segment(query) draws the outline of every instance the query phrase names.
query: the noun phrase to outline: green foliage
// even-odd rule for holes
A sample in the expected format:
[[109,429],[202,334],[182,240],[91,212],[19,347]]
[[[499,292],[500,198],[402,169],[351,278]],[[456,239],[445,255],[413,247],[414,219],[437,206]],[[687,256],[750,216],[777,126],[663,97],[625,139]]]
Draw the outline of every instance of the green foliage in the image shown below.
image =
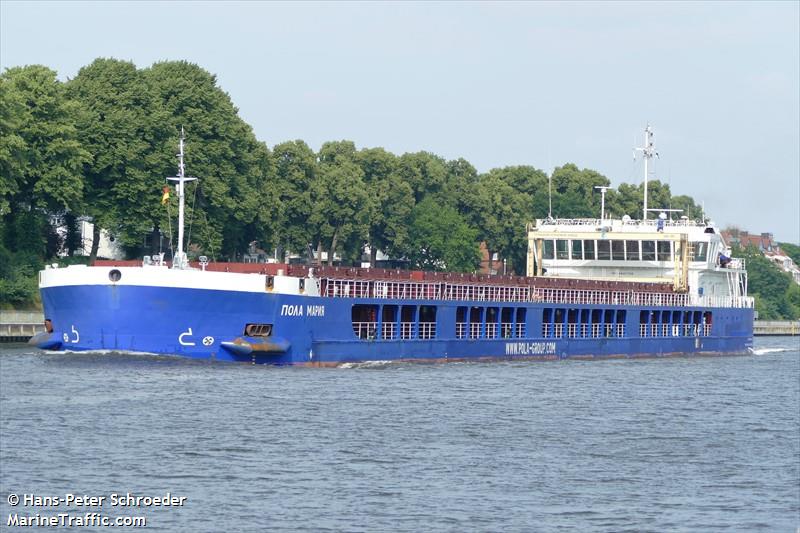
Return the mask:
[[762,255],[758,248],[751,246],[744,249],[734,247],[733,254],[746,258],[749,292],[754,296],[759,319],[766,320],[792,320],[800,318],[800,294],[798,290],[800,286],[794,283],[790,275],[782,271]]
[[18,192],[10,203],[23,202],[32,207],[40,207],[52,209],[72,209],[81,202],[83,190],[82,165],[90,160],[90,155],[81,145],[75,125],[76,120],[81,111],[81,105],[67,98],[63,86],[56,78],[56,73],[44,66],[11,67],[0,76],[0,84],[6,86],[1,93],[10,100],[0,107],[15,111],[15,118],[10,121],[14,128],[9,136],[15,156],[7,156],[1,167],[10,172],[4,189]]
[[368,234],[368,217],[371,210],[370,204],[372,200],[367,193],[363,171],[358,164],[355,146],[351,141],[327,142],[320,149],[319,162],[319,172],[311,187],[312,210],[309,222],[313,240],[319,249],[323,245],[328,251],[328,263],[333,263],[335,253],[339,252],[351,262],[358,261]]
[[800,246],[790,243],[778,243],[779,246],[783,253],[792,259],[792,260],[796,265],[800,266]]
[[0,308],[11,307],[23,307],[31,305],[38,300],[37,271],[43,266],[37,254],[25,251],[14,253],[7,250],[4,246],[0,245]]
[[273,148],[273,158],[275,169],[274,191],[277,195],[276,201],[270,207],[274,224],[273,231],[273,240],[275,245],[282,249],[305,253],[306,249],[311,243],[311,238],[306,228],[312,211],[311,184],[315,181],[317,170],[316,156],[306,143],[300,140],[281,143]]
[[431,197],[427,197],[415,206],[411,214],[410,241],[407,251],[407,257],[415,268],[430,270],[443,270],[461,272],[475,271],[480,263],[480,256],[478,240],[478,231],[470,227],[454,207],[439,204]]
[[409,217],[414,205],[414,196],[412,187],[397,174],[398,158],[381,148],[359,150],[357,160],[363,172],[364,180],[370,200],[369,205],[367,238],[370,245],[370,264],[374,267],[378,249],[393,255],[401,254],[408,240]]
[[553,216],[561,216],[589,218],[599,218],[601,198],[594,188],[596,186],[606,186],[610,184],[609,180],[597,172],[589,169],[579,170],[577,166],[571,163],[555,169],[552,176],[553,198]]
[[547,217],[549,210],[549,177],[545,172],[530,166],[510,166],[497,169],[492,169],[489,174],[498,176],[515,190],[528,196],[531,202],[528,211],[528,221],[538,218],[543,218]]
[[82,145],[75,124],[82,111],[82,105],[68,98],[63,86],[56,78],[55,72],[42,65],[9,68],[0,77],[0,219],[2,223],[2,245],[13,251],[23,251],[34,254],[42,259],[49,253],[57,251],[56,241],[51,239],[48,249],[49,216],[71,211],[79,208],[83,198],[84,182],[82,172],[84,164],[90,161],[91,155]]
[[406,153],[399,157],[397,172],[400,178],[411,186],[414,194],[415,202],[420,202],[425,195],[441,192],[447,180],[447,170],[445,160],[438,156],[424,151],[415,153]]
[[169,138],[174,139],[174,131],[168,129],[166,116],[146,84],[142,71],[137,70],[133,63],[111,59],[98,59],[79,71],[78,75],[66,84],[71,97],[83,103],[85,110],[79,117],[77,126],[85,145],[93,155],[93,160],[84,166],[86,197],[81,212],[93,218],[94,222],[112,233],[126,246],[138,246],[142,236],[160,223],[159,192],[163,177],[153,171],[165,167],[165,159],[174,149],[164,153],[158,152]]
[[530,209],[532,202],[529,195],[517,191],[497,173],[490,173],[482,176],[477,187],[476,213],[478,217],[479,236],[485,243],[491,259],[494,252],[498,252],[500,256],[511,260],[511,270],[521,273],[525,272],[525,262],[527,243],[525,228],[531,214]]

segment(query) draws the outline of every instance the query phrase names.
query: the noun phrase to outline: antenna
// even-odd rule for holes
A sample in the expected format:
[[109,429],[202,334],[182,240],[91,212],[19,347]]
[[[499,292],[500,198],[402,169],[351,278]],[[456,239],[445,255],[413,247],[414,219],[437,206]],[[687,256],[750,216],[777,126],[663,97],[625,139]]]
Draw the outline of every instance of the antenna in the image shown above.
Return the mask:
[[548,219],[552,219],[552,175],[553,173],[552,170],[548,178],[548,194],[549,204]]
[[177,246],[178,249],[173,258],[173,268],[184,269],[189,265],[183,250],[184,230],[184,190],[185,188],[184,183],[188,181],[193,181],[197,179],[196,177],[185,177],[184,150],[184,143],[185,135],[183,126],[182,125],[179,145],[180,150],[177,156],[179,160],[178,167],[178,177],[168,177],[167,180],[177,182],[176,188],[178,193],[179,201],[178,241]]
[[607,190],[612,189],[610,186],[594,186],[594,189],[601,190],[601,226],[603,226],[605,216],[604,215],[605,195]]
[[659,155],[655,148],[652,129],[649,124],[648,124],[645,130],[645,138],[644,147],[634,148],[634,159],[635,161],[637,151],[642,152],[642,156],[644,160],[644,195],[643,216],[643,220],[647,220],[648,206],[648,188],[649,166],[649,160],[654,157],[659,157]]

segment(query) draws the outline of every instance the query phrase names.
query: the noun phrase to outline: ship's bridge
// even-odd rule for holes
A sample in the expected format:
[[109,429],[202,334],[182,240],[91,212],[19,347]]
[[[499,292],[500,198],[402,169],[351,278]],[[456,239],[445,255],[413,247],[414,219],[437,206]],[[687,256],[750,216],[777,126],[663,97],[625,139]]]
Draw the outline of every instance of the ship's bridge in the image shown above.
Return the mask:
[[682,218],[678,221],[661,218],[653,220],[634,220],[625,217],[621,219],[539,219],[528,227],[528,275],[611,280],[672,282],[676,291],[712,296],[747,296],[747,283],[743,260],[731,258],[730,250],[714,225]]

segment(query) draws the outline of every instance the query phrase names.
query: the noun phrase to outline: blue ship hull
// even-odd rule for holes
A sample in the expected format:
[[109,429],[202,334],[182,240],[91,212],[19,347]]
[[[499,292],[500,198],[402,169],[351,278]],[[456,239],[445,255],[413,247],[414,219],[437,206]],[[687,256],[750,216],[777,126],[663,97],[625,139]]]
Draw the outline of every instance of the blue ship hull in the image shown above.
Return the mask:
[[[713,322],[704,322],[698,327],[696,318],[709,309],[680,307],[650,307],[532,302],[503,302],[373,298],[327,297],[257,292],[120,285],[67,285],[41,288],[45,317],[52,323],[52,331],[32,340],[42,348],[60,350],[114,350],[183,356],[192,358],[286,365],[331,366],[349,362],[378,361],[427,361],[655,357],[675,355],[728,355],[748,353],[752,345],[752,308],[712,308]],[[354,305],[377,310],[374,327],[359,331],[353,319]],[[407,309],[416,318],[407,322],[405,334],[400,334],[400,316],[383,321],[384,309]],[[436,309],[435,320],[426,332],[419,323],[419,310],[425,306]],[[480,318],[459,326],[459,311],[495,309],[494,313],[479,312]],[[268,336],[248,336],[247,324],[270,324]],[[504,328],[501,322],[501,310],[515,318]],[[653,325],[648,317],[655,309],[661,318]],[[382,338],[378,332],[387,330],[390,338]],[[601,317],[590,325],[589,317]],[[579,317],[576,324],[569,317]]]

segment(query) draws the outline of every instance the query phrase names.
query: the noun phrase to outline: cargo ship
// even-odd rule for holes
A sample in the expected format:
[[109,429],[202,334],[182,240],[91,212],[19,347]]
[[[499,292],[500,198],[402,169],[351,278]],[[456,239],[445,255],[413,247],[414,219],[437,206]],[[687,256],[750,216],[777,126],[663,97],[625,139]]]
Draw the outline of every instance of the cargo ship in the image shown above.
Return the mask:
[[[178,174],[174,179],[179,200],[178,243],[172,262],[165,262],[162,255],[146,257],[141,261],[97,261],[94,265],[47,268],[38,274],[47,330],[31,339],[31,344],[47,350],[109,350],[261,364],[327,366],[370,361],[425,361],[429,362],[534,359],[586,359],[745,354],[752,349],[754,302],[747,294],[747,277],[744,260],[733,258],[717,227],[703,220],[671,219],[662,211],[648,208],[646,193],[642,219],[606,220],[603,208],[600,219],[539,219],[527,226],[528,258],[526,276],[489,275],[279,264],[189,262],[183,248],[183,205],[185,177],[182,138]],[[645,131],[645,179],[648,159],[655,154],[650,127]]]

